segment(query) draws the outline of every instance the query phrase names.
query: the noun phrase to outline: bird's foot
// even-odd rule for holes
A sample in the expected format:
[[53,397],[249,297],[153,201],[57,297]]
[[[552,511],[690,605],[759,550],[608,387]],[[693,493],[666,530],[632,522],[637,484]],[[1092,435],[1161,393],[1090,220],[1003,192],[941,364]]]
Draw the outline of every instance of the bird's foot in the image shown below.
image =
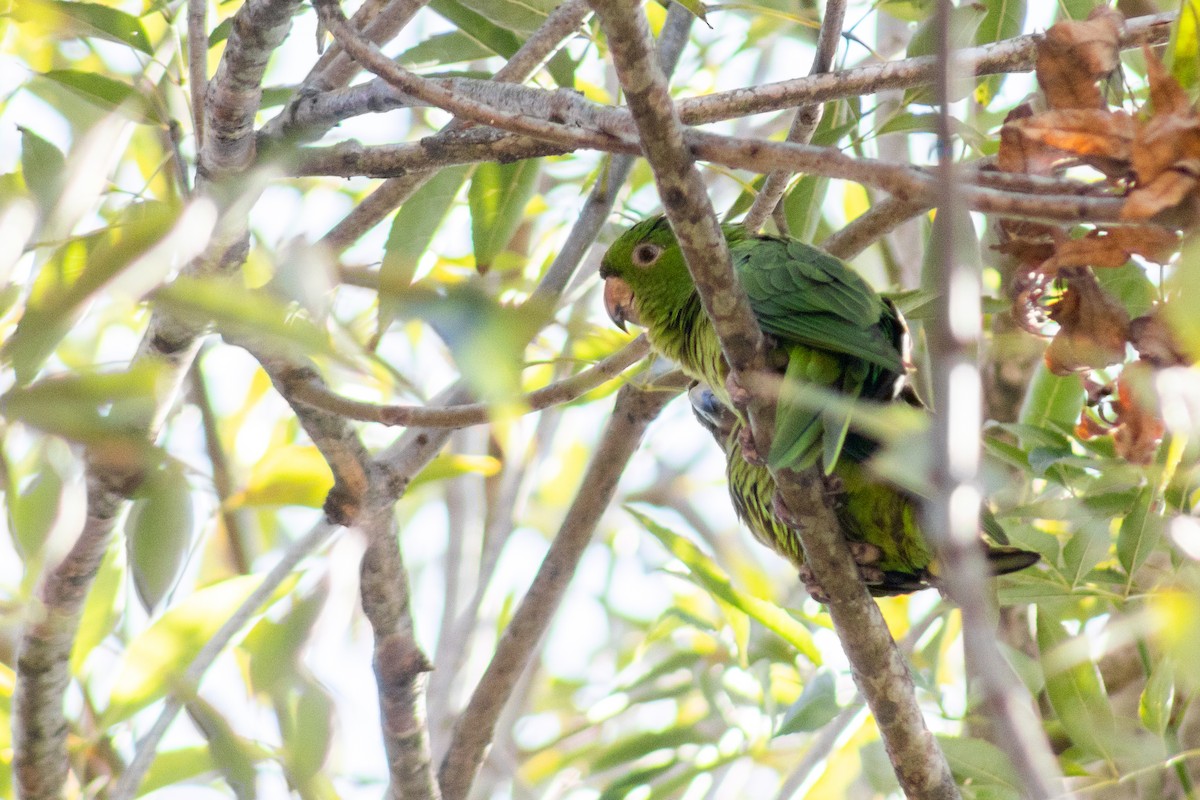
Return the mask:
[[841,477],[835,474],[822,475],[824,492],[828,500],[838,500],[845,492],[845,487],[844,482]]
[[753,432],[748,425],[741,427],[738,433],[739,443],[743,459],[748,463],[756,467],[762,467],[766,466],[766,460],[759,451],[753,436]]
[[800,520],[787,505],[781,493],[777,489],[772,498],[772,514],[789,528],[793,530],[798,530],[803,527]]
[[733,372],[731,372],[726,375],[725,384],[726,391],[734,408],[744,416],[751,398],[750,392],[738,381]]
[[[849,547],[863,581],[868,587],[884,585],[886,580],[885,572],[877,566],[883,555],[882,550],[877,546],[863,542],[848,542]],[[829,603],[829,596],[817,580],[807,564],[802,564],[798,571],[799,577],[811,597],[819,603],[825,604]]]

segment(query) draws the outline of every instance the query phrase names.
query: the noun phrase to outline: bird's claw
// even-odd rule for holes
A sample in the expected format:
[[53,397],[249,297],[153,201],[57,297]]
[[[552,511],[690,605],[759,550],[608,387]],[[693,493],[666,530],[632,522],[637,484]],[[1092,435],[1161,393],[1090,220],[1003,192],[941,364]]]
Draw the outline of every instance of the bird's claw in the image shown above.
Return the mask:
[[[877,546],[864,542],[848,542],[850,551],[858,568],[862,580],[869,587],[885,585],[886,577],[885,572],[877,566],[883,555],[882,550]],[[829,604],[829,596],[817,580],[807,564],[799,566],[798,575],[809,595],[819,603]]]
[[726,375],[725,384],[726,391],[734,408],[744,415],[749,404],[751,398],[750,394],[735,377],[734,373],[731,372]]
[[776,491],[772,498],[772,514],[789,528],[793,530],[799,530],[802,526],[800,520],[787,505],[783,497],[780,492]]
[[753,433],[749,426],[744,426],[740,428],[738,435],[742,458],[748,463],[756,467],[762,467],[766,466],[766,461],[762,456],[758,449],[753,436]]

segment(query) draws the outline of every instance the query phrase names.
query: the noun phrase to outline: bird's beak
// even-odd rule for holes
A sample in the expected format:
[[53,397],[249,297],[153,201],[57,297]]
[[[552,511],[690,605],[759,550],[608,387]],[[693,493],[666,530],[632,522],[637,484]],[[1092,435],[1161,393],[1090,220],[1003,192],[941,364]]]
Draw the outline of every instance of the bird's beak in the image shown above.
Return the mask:
[[623,331],[625,331],[627,322],[639,323],[634,305],[634,294],[632,289],[626,281],[619,277],[611,276],[605,279],[603,296],[605,308],[612,321]]

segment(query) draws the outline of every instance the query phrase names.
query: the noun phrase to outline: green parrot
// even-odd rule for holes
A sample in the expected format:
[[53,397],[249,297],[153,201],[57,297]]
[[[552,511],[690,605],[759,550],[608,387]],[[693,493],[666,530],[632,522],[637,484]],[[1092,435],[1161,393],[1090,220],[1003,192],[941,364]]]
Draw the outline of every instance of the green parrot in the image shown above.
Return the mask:
[[[891,485],[872,481],[863,465],[842,458],[834,471],[842,486],[834,511],[872,596],[889,596],[922,590],[936,584],[937,568],[933,553],[920,530],[918,498]],[[744,423],[703,384],[697,383],[688,392],[694,414],[725,451],[729,492],[737,514],[758,541],[790,561],[799,571],[811,595],[824,602],[825,595],[804,565],[804,555],[797,533],[776,516],[773,504],[777,485],[766,467],[751,464],[743,458],[740,431]],[[1039,561],[1039,554],[1014,547],[993,545],[980,539],[993,574],[1000,575],[1023,569]],[[1004,539],[1003,530],[985,513],[985,528]]]
[[[772,467],[806,468],[821,458],[825,473],[831,473],[842,451],[861,461],[870,456],[871,443],[849,432],[850,416],[830,410],[816,411],[791,399],[786,386],[804,382],[821,385],[851,397],[895,400],[907,385],[906,326],[898,311],[840,259],[795,239],[749,233],[741,226],[727,225],[723,227],[735,270],[769,346],[768,361],[784,369],[784,382],[778,406],[775,436],[767,459]],[[727,383],[728,371],[714,328],[704,312],[680,248],[665,217],[659,216],[634,225],[611,245],[601,263],[606,311],[623,330],[627,321],[643,325],[655,350],[678,363],[687,375],[710,386],[724,405],[733,406]]]

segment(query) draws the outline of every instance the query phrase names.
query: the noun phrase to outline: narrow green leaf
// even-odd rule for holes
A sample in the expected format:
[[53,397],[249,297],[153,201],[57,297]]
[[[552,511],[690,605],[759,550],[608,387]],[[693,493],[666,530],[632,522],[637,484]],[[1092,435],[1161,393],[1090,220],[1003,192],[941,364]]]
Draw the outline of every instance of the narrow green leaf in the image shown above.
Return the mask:
[[33,478],[19,493],[10,492],[7,503],[10,529],[13,535],[13,542],[21,558],[28,564],[40,555],[45,542],[60,514],[63,491],[63,480],[50,460],[43,457],[38,459],[39,463]]
[[471,180],[468,196],[472,222],[472,235],[477,269],[482,273],[487,272],[496,258],[507,246],[522,220],[525,207],[534,193],[540,168],[540,159],[528,159],[508,164],[485,162],[478,165]]
[[198,697],[190,699],[188,707],[189,715],[208,741],[213,763],[238,798],[255,796],[256,771],[255,764],[267,756],[262,748],[236,733],[232,726],[218,710]]
[[1098,283],[1105,292],[1119,300],[1125,307],[1132,319],[1149,313],[1156,303],[1159,296],[1157,287],[1151,282],[1143,268],[1136,263],[1130,262],[1120,267],[1100,269],[1094,271]]
[[429,8],[453,24],[462,32],[493,52],[506,58],[510,57],[520,48],[521,40],[513,32],[495,24],[482,15],[467,7],[458,0],[430,0]]
[[12,14],[21,23],[32,23],[53,32],[56,38],[96,37],[123,44],[148,55],[153,55],[153,48],[146,31],[139,19],[111,6],[85,2],[68,2],[57,0],[22,0],[13,6]]
[[[131,642],[122,659],[112,691],[108,708],[103,715],[103,726],[107,727],[125,719],[176,689],[191,693],[195,687],[178,687],[177,683],[201,649],[224,623],[261,583],[261,576],[249,575],[232,578],[199,590],[174,606]],[[294,577],[278,589],[270,602],[286,594],[295,583]]]
[[499,28],[519,34],[527,35],[537,30],[549,14],[558,5],[558,0],[458,0],[462,5],[488,20]]
[[[952,8],[950,19],[950,46],[954,49],[960,49],[972,46],[978,31],[988,12],[987,6],[980,2],[968,2],[963,5]],[[936,54],[939,31],[936,17],[929,17],[917,30],[910,41],[907,50],[908,58]],[[937,102],[936,92],[930,87],[926,86],[906,90],[904,99],[904,103],[931,104]],[[971,85],[968,81],[955,82],[954,88],[959,90],[950,99],[956,101],[962,99],[970,89]]]
[[1168,658],[1156,662],[1139,699],[1138,716],[1144,727],[1160,737],[1164,735],[1170,722],[1171,712],[1175,697],[1175,678],[1173,662]]
[[281,730],[285,752],[285,758],[290,780],[304,786],[320,773],[329,752],[333,730],[333,701],[323,687],[313,679],[309,678],[302,682],[300,689],[289,698],[292,707]]
[[44,218],[57,204],[64,179],[65,156],[58,148],[29,129],[18,125],[21,136],[22,147],[21,156],[21,169],[27,189],[37,202]]
[[302,595],[292,595],[292,608],[278,621],[265,617],[256,624],[247,635],[241,647],[251,656],[249,668],[251,683],[256,692],[267,694],[290,685],[298,673],[300,654],[328,597],[329,581],[323,579]]
[[1063,431],[1073,430],[1082,409],[1085,395],[1081,380],[1077,375],[1063,376],[1054,375],[1044,364],[1039,362],[1020,409],[1019,420],[1021,424]]
[[[1026,0],[986,0],[986,15],[980,23],[975,35],[974,44],[984,45],[1012,38],[1022,33],[1027,10]],[[996,97],[1005,79],[1005,75],[994,75],[979,80],[975,92],[975,99],[982,106],[986,107]]]
[[1078,587],[1084,582],[1088,573],[1108,555],[1110,546],[1107,520],[1081,519],[1071,538],[1063,548],[1064,575],[1073,587]]
[[407,290],[412,282],[420,259],[426,252],[436,232],[452,205],[462,185],[471,173],[471,166],[445,168],[424,184],[403,204],[394,217],[384,249],[384,255],[380,270],[379,333],[383,333],[395,318],[398,308],[396,298]]
[[194,521],[190,486],[180,465],[172,461],[147,477],[138,491],[125,523],[126,538],[130,569],[138,595],[147,610],[153,611],[176,583],[188,556],[193,541]]
[[1065,731],[1074,743],[1091,754],[1112,762],[1115,726],[1113,712],[1103,688],[1096,666],[1086,658],[1086,646],[1066,648],[1070,640],[1061,623],[1044,608],[1039,608],[1037,615],[1037,641],[1046,675],[1047,695],[1054,710]]
[[821,664],[821,657],[807,628],[778,606],[734,587],[728,575],[715,564],[690,541],[635,510],[627,507],[628,511],[652,534],[657,538],[669,552],[681,561],[712,595],[745,613],[768,629],[774,632],[794,647],[814,664]]
[[938,743],[946,757],[955,778],[961,783],[966,783],[974,787],[983,786],[1002,788],[1010,791],[1014,800],[1019,799],[1022,783],[1006,754],[992,743],[978,739],[943,735],[936,735]]
[[1160,542],[1165,528],[1165,521],[1160,512],[1156,510],[1156,494],[1152,486],[1145,486],[1139,493],[1132,509],[1122,521],[1117,540],[1117,554],[1122,566],[1131,580],[1133,575]]
[[0,348],[0,359],[12,362],[20,384],[29,382],[85,309],[85,304],[162,238],[171,228],[178,216],[179,209],[163,203],[144,203],[124,213],[121,223],[82,239],[73,240],[60,247],[41,268],[36,278],[23,315],[11,337]]
[[483,59],[495,55],[492,51],[460,30],[431,36],[400,54],[397,60],[402,64],[412,69],[423,69]]
[[125,572],[125,548],[119,538],[114,538],[106,551],[85,602],[77,636],[73,644],[70,663],[72,676],[82,677],[89,657],[115,628],[124,610]]
[[162,125],[162,120],[155,106],[130,84],[96,73],[65,69],[43,72],[42,77],[64,86],[77,95],[106,111],[119,111],[130,119],[143,124]]
[[704,743],[711,740],[711,735],[698,725],[674,726],[662,731],[635,734],[611,744],[592,761],[591,768],[597,772],[632,762],[652,752],[695,743]]
[[775,736],[781,736],[793,733],[816,731],[828,724],[840,713],[841,709],[837,702],[835,677],[833,671],[823,667],[815,673],[805,686],[801,695],[784,715]]
[[1194,97],[1200,77],[1200,12],[1200,0],[1181,0],[1179,15],[1173,24],[1171,41],[1166,54],[1167,65],[1172,75],[1179,81],[1180,85]]
[[138,789],[137,796],[142,796],[157,790],[195,779],[207,773],[215,772],[216,768],[208,746],[201,745],[179,749],[157,752]]

